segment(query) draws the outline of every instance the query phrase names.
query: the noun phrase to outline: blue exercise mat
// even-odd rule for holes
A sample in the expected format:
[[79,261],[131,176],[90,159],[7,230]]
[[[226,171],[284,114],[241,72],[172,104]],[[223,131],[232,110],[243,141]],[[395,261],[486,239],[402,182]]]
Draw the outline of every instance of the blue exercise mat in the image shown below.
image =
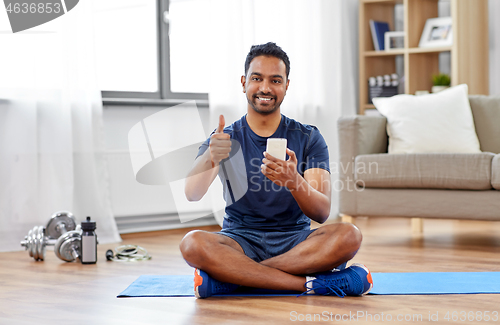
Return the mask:
[[[129,286],[128,288],[118,295],[118,297],[194,297],[194,275],[142,275]],[[216,296],[289,296],[296,296],[302,293],[293,291],[282,291],[244,287],[240,287],[235,291],[231,293],[222,295],[213,295]]]
[[[500,272],[428,272],[424,273],[372,273],[374,286],[370,293],[376,295],[422,295],[445,294],[476,294],[483,293],[496,294],[500,293]],[[142,275],[117,297],[194,297],[193,282],[194,275]],[[279,291],[242,287],[234,292],[222,296],[295,296],[301,293],[290,291]]]
[[118,295],[118,297],[162,297],[166,296],[171,297],[190,296],[194,296],[194,276],[190,275],[141,275],[138,279],[133,282],[128,288]]
[[445,294],[478,294],[482,293],[495,294],[500,293],[500,272],[426,272],[424,273],[372,273],[372,277],[374,286],[370,293],[378,295],[422,295]]

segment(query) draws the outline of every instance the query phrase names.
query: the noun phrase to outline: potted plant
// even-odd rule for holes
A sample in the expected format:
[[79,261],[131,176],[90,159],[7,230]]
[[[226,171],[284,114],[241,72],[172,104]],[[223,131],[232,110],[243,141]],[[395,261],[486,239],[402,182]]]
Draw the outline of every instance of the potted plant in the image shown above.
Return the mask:
[[440,74],[434,75],[432,77],[433,86],[431,90],[433,94],[443,90],[447,88],[449,88],[451,81],[450,76],[446,74],[442,73],[438,73]]

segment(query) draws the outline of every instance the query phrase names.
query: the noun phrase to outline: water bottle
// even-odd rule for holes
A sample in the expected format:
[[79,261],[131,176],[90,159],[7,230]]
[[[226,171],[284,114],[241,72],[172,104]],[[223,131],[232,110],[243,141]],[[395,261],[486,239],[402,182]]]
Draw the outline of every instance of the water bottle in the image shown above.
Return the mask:
[[95,233],[96,226],[96,222],[91,221],[91,217],[88,216],[84,222],[81,222],[82,235],[81,246],[81,264],[95,264],[97,261],[97,237]]

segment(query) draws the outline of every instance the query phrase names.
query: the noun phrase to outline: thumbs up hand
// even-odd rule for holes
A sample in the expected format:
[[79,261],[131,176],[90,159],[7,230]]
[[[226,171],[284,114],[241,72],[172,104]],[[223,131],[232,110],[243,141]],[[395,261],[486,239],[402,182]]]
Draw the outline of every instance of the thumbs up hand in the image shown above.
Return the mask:
[[223,115],[221,114],[219,117],[219,123],[218,127],[216,131],[216,133],[223,133],[223,130],[225,126],[225,119]]
[[230,135],[223,132],[225,124],[225,120],[223,115],[220,115],[219,120],[219,124],[217,129],[214,134],[210,137],[210,142],[209,147],[212,164],[212,168],[219,164],[222,159],[228,158],[231,150],[231,146]]

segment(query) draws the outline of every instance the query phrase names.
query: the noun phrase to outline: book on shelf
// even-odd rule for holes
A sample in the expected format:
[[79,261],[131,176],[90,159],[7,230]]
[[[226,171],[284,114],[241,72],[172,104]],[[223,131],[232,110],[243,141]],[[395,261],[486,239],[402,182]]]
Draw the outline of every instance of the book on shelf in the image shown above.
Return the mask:
[[372,37],[372,39],[374,44],[374,48],[376,51],[380,51],[384,50],[384,34],[389,31],[389,23],[385,22],[370,20],[370,22],[369,20]]

